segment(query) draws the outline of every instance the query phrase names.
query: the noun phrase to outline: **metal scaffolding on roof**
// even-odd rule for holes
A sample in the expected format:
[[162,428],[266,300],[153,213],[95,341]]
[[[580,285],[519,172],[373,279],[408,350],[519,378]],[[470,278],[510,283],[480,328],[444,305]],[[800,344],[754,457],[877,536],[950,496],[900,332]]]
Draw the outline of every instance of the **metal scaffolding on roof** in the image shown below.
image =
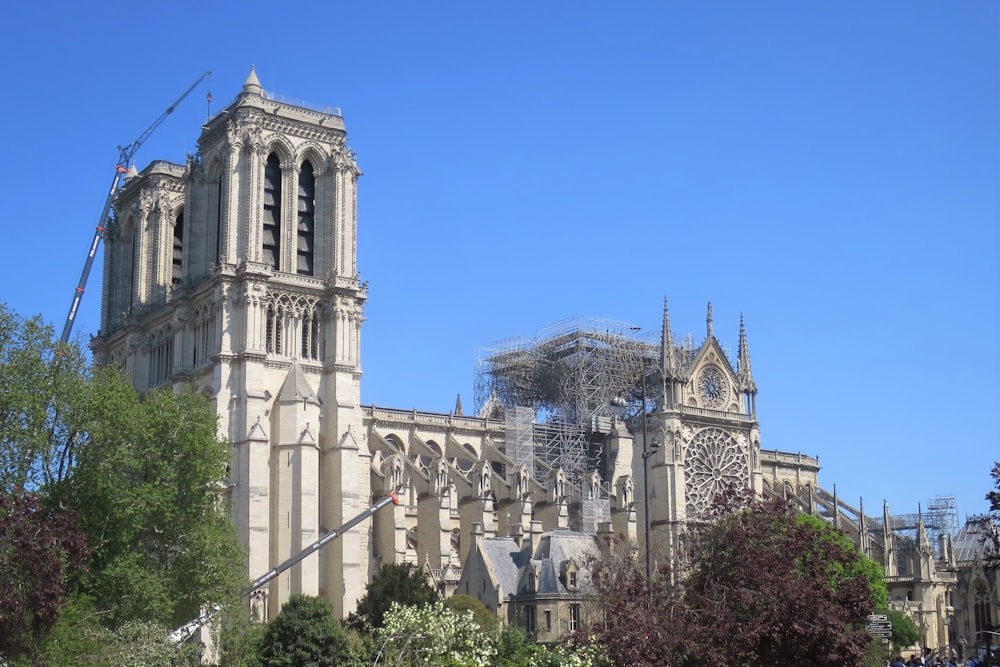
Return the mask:
[[959,527],[956,495],[943,495],[932,498],[928,501],[926,510],[922,510],[918,513],[902,514],[894,514],[890,516],[891,530],[895,533],[905,538],[900,544],[901,551],[914,545],[916,541],[919,522],[922,520],[927,534],[935,551],[939,551],[939,539],[941,535],[954,535]]
[[659,350],[659,331],[643,332],[629,324],[603,319],[574,317],[550,325],[538,331],[534,338],[513,338],[481,347],[476,370],[476,403],[479,410],[494,396],[507,409],[517,406],[532,407],[539,415],[539,421],[554,421],[591,426],[602,417],[615,416],[610,400],[633,390],[638,384],[643,368],[648,370],[658,366]]
[[626,398],[634,415],[640,410],[638,387],[645,371],[649,387],[655,386],[648,376],[658,374],[660,348],[658,331],[643,332],[628,324],[605,319],[575,317],[560,321],[539,330],[534,337],[508,339],[481,348],[476,368],[476,410],[496,415],[499,404],[508,423],[507,454],[521,463],[525,456],[521,418],[517,416],[523,408],[530,408],[537,417],[532,436],[532,456],[547,465],[562,467],[573,484],[578,485],[583,472],[600,466],[603,440],[620,411],[612,402],[614,398]]

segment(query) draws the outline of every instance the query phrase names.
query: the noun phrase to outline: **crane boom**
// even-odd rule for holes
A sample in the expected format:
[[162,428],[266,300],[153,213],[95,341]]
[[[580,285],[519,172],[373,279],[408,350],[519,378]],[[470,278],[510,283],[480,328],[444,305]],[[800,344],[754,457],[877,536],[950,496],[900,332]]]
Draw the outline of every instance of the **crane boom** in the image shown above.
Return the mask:
[[63,344],[68,341],[82,299],[97,250],[104,235],[109,218],[113,202],[125,173],[132,158],[141,146],[185,98],[196,87],[207,77],[211,75],[211,71],[206,71],[134,141],[125,147],[117,146],[120,156],[115,168],[115,174],[103,208],[79,282],[75,289],[69,312],[60,339]]
[[[395,491],[388,495],[338,528],[329,532],[293,556],[278,565],[256,579],[240,593],[240,598],[246,598],[288,569],[377,512],[384,507],[390,504],[398,505],[400,501]],[[172,632],[169,637],[172,642],[179,643],[188,639],[202,626],[211,620],[220,610],[219,606],[213,605],[197,618]]]

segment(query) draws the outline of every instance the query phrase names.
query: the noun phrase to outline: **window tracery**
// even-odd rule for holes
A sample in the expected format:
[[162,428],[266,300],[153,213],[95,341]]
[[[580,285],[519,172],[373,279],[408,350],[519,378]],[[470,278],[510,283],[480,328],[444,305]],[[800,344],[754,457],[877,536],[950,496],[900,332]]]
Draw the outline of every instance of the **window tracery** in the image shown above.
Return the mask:
[[687,447],[685,458],[687,483],[685,491],[687,511],[690,516],[700,516],[705,514],[714,498],[732,484],[743,489],[749,486],[748,453],[733,434],[720,428],[705,428],[698,432]]

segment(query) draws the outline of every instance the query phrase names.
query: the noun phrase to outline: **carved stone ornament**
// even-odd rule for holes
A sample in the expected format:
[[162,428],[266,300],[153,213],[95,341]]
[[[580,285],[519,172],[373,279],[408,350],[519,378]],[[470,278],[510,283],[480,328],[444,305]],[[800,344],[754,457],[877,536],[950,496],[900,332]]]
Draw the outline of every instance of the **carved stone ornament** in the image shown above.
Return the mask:
[[700,372],[697,379],[696,388],[703,407],[715,409],[721,409],[727,404],[730,391],[730,385],[725,373],[718,366],[706,365]]
[[741,488],[748,488],[750,481],[749,458],[745,443],[746,438],[737,438],[736,434],[719,428],[712,427],[699,430],[687,447],[685,459],[686,469],[686,481],[685,498],[688,515],[701,516],[706,513],[715,497],[731,485]]

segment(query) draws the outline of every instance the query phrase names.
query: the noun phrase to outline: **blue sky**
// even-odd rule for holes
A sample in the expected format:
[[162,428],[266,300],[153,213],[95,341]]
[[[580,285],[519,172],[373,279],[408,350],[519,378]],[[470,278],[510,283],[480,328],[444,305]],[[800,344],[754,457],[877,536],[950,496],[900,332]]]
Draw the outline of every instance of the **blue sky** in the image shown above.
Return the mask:
[[[431,2],[313,3],[275,18],[271,2],[73,3],[66,1],[8,6],[0,30],[0,55],[6,65],[3,103],[6,258],[0,265],[0,299],[22,314],[40,313],[61,330],[113,172],[117,145],[131,142],[206,69],[214,74],[184,101],[135,156],[139,169],[155,158],[180,162],[195,145],[210,89],[215,112],[234,98],[253,64],[266,91],[342,109],[361,168],[359,266],[371,289],[363,335],[364,403],[448,412],[459,393],[471,411],[477,347],[580,314],[658,330],[663,297],[669,297],[674,333],[704,337],[706,302],[713,303],[716,336],[735,351],[740,313],[747,323],[764,448],[820,455],[822,484],[875,513],[885,498],[896,513],[911,512],[934,496],[955,494],[960,515],[985,511],[990,467],[1000,456],[1000,7],[989,1],[938,2]],[[85,338],[97,330],[101,272],[97,265],[74,331]]]

